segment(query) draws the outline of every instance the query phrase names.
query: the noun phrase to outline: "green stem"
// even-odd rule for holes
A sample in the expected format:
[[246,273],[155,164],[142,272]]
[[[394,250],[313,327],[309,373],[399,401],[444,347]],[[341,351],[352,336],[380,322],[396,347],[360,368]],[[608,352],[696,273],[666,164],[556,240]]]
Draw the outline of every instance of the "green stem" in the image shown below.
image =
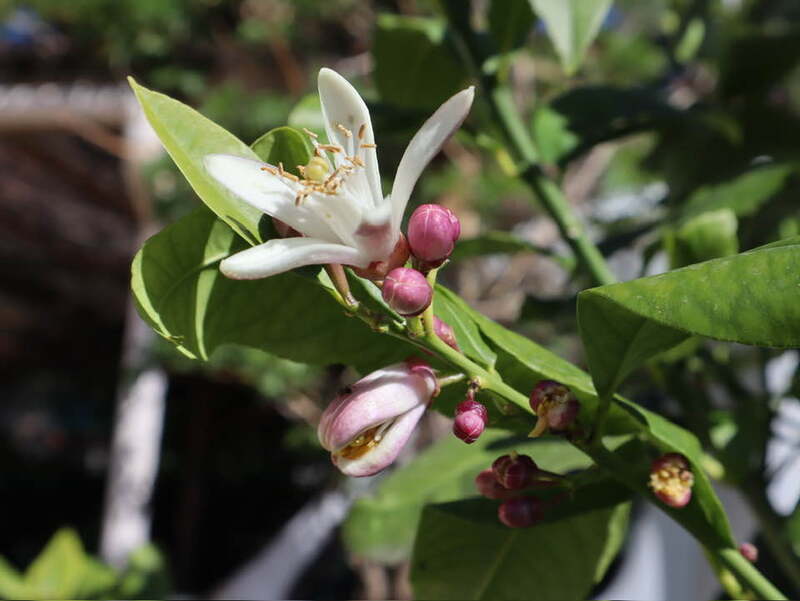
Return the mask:
[[427,275],[427,280],[433,292],[431,302],[422,315],[422,320],[426,336],[431,336],[435,334],[435,323],[434,308],[436,284],[436,280],[438,269],[431,269]]
[[746,559],[745,559],[737,549],[727,548],[712,551],[717,558],[732,572],[743,586],[752,590],[759,599],[772,600],[782,600],[787,598]]

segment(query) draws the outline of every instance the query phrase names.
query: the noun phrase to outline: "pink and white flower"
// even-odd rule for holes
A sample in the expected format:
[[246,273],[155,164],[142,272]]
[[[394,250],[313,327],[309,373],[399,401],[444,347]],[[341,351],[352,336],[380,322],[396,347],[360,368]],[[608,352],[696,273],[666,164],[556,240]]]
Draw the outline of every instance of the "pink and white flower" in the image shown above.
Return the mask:
[[433,371],[424,361],[410,360],[377,370],[352,385],[337,397],[324,411],[318,427],[318,437],[323,447],[331,453],[332,461],[344,474],[357,477],[373,475],[393,463],[409,438],[432,398],[438,392],[437,381]]
[[315,143],[316,155],[306,167],[303,180],[287,172],[283,168],[238,156],[214,154],[205,157],[205,169],[222,185],[246,202],[299,232],[301,237],[274,239],[235,254],[221,262],[221,271],[230,278],[253,279],[266,277],[305,265],[335,263],[365,268],[373,263],[387,260],[398,242],[402,217],[413,188],[423,169],[464,120],[472,104],[474,89],[470,87],[451,97],[426,121],[410,142],[400,162],[390,195],[384,197],[381,187],[375,141],[369,113],[365,103],[350,83],[333,70],[324,68],[319,72],[318,85],[328,144]]

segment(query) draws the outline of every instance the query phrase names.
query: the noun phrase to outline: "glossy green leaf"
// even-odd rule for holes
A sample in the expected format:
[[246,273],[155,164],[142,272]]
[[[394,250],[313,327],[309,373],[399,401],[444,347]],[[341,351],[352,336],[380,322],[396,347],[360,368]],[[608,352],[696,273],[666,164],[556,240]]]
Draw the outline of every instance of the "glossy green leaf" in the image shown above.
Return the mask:
[[436,295],[434,303],[434,313],[441,319],[453,327],[455,331],[457,341],[464,354],[477,361],[486,367],[492,367],[497,356],[485,342],[478,327],[470,317],[471,310],[460,297],[448,289],[439,285],[436,289]]
[[495,458],[512,450],[531,455],[541,468],[560,473],[588,467],[591,462],[584,454],[561,440],[534,440],[510,436],[505,432],[488,429],[474,445],[467,445],[453,436],[448,436],[427,449],[410,463],[394,472],[382,482],[375,493],[356,502],[343,526],[344,541],[351,553],[385,563],[395,563],[404,560],[410,554],[422,509],[426,503],[449,501],[476,495],[474,479],[479,472],[489,467]]
[[579,67],[587,49],[597,34],[612,3],[612,0],[530,0],[531,6],[536,14],[545,22],[549,36],[555,48],[566,74],[573,74]]
[[373,46],[373,54],[375,62],[374,80],[381,98],[386,104],[404,108],[435,109],[445,100],[464,87],[467,75],[463,65],[458,61],[445,43],[445,25],[443,21],[429,18],[403,16],[391,14],[383,14],[378,17]]
[[271,130],[259,138],[251,145],[252,149],[261,160],[274,165],[282,163],[285,170],[299,176],[298,165],[306,165],[313,153],[313,148],[307,135],[287,126],[283,126]]
[[222,259],[246,247],[245,243],[207,210],[200,208],[148,240],[135,257],[132,266],[132,289],[141,314],[159,334],[171,341],[188,356],[205,359],[221,344],[238,344],[261,349],[285,358],[312,364],[344,363],[364,369],[378,367],[401,359],[414,353],[413,347],[395,339],[379,335],[357,319],[347,317],[331,295],[331,290],[315,279],[287,273],[252,281],[231,280],[221,275],[217,267]]
[[737,255],[709,261],[659,275],[584,291],[578,297],[578,322],[594,383],[600,394],[611,393],[628,373],[656,354],[674,346],[690,335],[694,335],[758,346],[791,347],[800,345],[800,305],[796,301],[800,275],[800,238],[795,238]]
[[501,525],[496,517],[497,503],[486,500],[474,500],[426,507],[423,513],[414,550],[411,577],[416,597],[424,599],[458,599],[489,600],[522,599],[541,600],[586,598],[592,588],[602,577],[623,542],[627,523],[628,504],[605,505],[594,497],[595,510],[562,515],[530,528],[512,529]]
[[505,53],[518,47],[523,44],[533,25],[534,17],[528,0],[492,0],[488,14],[489,29],[500,53]]
[[245,144],[234,136],[193,109],[167,96],[147,89],[129,77],[130,84],[148,120],[167,151],[197,194],[209,208],[238,233],[253,245],[261,240],[258,225],[262,213],[244,202],[228,191],[207,174],[202,161],[206,155],[215,153],[230,154],[257,159],[256,154]]
[[739,217],[749,216],[753,214],[767,201],[783,188],[786,179],[793,171],[792,166],[781,164],[774,164],[755,168],[725,183],[702,187],[691,195],[687,200],[682,211],[682,219],[688,219],[700,214],[721,209],[730,209]]

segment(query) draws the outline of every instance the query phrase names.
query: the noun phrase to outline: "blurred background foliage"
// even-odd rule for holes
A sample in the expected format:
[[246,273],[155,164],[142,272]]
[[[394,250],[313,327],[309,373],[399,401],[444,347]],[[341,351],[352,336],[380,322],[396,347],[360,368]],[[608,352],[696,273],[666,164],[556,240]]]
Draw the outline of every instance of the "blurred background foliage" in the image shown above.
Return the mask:
[[[441,3],[431,0],[22,0],[0,4],[0,72],[5,83],[120,84],[129,73],[146,85],[180,99],[250,143],[269,129],[286,123],[320,130],[314,79],[320,66],[332,66],[351,79],[368,99],[380,145],[381,172],[388,182],[412,133],[441,101],[473,81],[472,70],[510,85],[537,146],[540,167],[557,180],[622,280],[734,253],[800,232],[797,203],[800,144],[800,5],[792,0],[618,0],[595,26],[598,36],[584,47],[566,44],[550,34],[548,3],[524,0],[475,1],[470,16],[485,62],[469,65],[463,41],[448,28]],[[179,356],[167,342],[157,342],[153,358],[169,371],[169,393],[162,455],[153,507],[155,542],[167,558],[172,577],[167,580],[159,551],[143,549],[127,573],[115,573],[87,555],[73,530],[61,530],[39,554],[58,527],[71,523],[91,550],[97,539],[120,349],[135,224],[119,171],[119,158],[61,134],[12,132],[0,135],[0,166],[3,170],[0,280],[9,300],[0,327],[3,331],[0,486],[8,519],[0,527],[0,596],[44,596],[36,575],[54,564],[86,566],[87,582],[64,581],[57,597],[159,597],[166,591],[205,593],[264,545],[303,502],[336,483],[326,455],[316,445],[313,420],[341,382],[354,376],[341,367],[308,367],[245,349],[224,349],[203,365]],[[517,173],[485,106],[478,101],[468,122],[417,186],[413,203],[444,203],[460,216],[465,240],[442,278],[477,308],[580,364],[582,352],[574,332],[575,294],[588,283]],[[738,484],[763,510],[767,442],[779,399],[758,376],[776,352],[688,341],[657,366],[629,381],[625,393],[694,430],[720,462],[729,481]],[[306,597],[349,598],[365,591],[354,574],[362,566],[335,539],[293,594]],[[101,267],[86,258],[104,246],[58,226],[50,204],[65,199],[109,212],[109,232],[121,245]],[[172,162],[165,156],[147,165],[145,173],[158,219],[166,224],[189,212],[198,202]],[[90,301],[70,292],[85,279],[105,285]],[[420,437],[420,447],[448,428],[433,417]],[[780,585],[787,583],[767,551],[766,570]],[[83,249],[73,259],[53,258],[61,247]],[[28,217],[31,198],[43,198],[35,218]],[[797,395],[800,382],[795,370],[787,394]]]

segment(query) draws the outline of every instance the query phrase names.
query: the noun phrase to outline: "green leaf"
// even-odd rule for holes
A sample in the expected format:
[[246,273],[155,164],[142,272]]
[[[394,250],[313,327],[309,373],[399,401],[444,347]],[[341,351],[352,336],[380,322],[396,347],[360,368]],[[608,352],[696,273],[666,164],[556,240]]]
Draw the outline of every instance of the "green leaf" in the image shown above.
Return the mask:
[[221,127],[201,115],[193,109],[167,96],[147,89],[129,77],[129,82],[148,120],[169,154],[203,202],[226,223],[252,244],[261,241],[258,226],[262,213],[244,202],[228,191],[207,174],[202,161],[206,155],[216,153],[230,154],[253,159],[259,158],[249,147]]
[[682,219],[689,219],[700,214],[721,209],[731,209],[737,217],[751,216],[767,201],[783,188],[786,179],[794,170],[792,166],[781,164],[774,164],[755,168],[729,181],[718,185],[702,187],[691,195],[685,204],[682,213]]
[[43,550],[31,564],[26,571],[25,580],[26,591],[29,597],[35,599],[58,599],[79,598],[79,594],[86,567],[86,556],[81,542],[75,531],[69,528],[63,528],[54,535]]
[[412,109],[434,109],[462,88],[467,76],[463,64],[456,60],[445,42],[445,25],[443,21],[429,18],[401,16],[392,14],[383,14],[378,17],[372,52],[375,60],[374,80],[382,101],[394,106]]
[[628,505],[600,506],[593,511],[561,516],[553,521],[546,521],[531,528],[511,529],[500,524],[496,516],[496,504],[486,500],[473,500],[426,507],[421,520],[412,563],[411,579],[416,597],[426,599],[532,599],[584,599],[601,578],[622,544],[627,523]]
[[410,463],[394,472],[382,482],[375,493],[356,502],[343,526],[344,541],[351,553],[384,563],[396,563],[406,559],[411,550],[421,512],[425,503],[451,501],[476,494],[474,479],[479,472],[491,466],[492,461],[499,456],[512,450],[531,455],[542,469],[563,473],[568,471],[589,467],[590,461],[584,454],[561,440],[534,440],[510,436],[505,432],[488,429],[474,445],[467,445],[452,436],[446,437],[427,449]]
[[555,48],[565,72],[570,75],[574,73],[580,65],[587,49],[597,34],[612,3],[612,0],[530,0],[531,6],[536,14],[545,22],[549,36]]
[[299,177],[298,165],[306,165],[313,154],[313,147],[310,142],[307,135],[287,126],[282,126],[271,130],[260,137],[251,145],[252,149],[262,161],[275,165],[282,163],[285,170]]
[[494,366],[496,355],[485,342],[477,326],[470,317],[471,310],[465,302],[457,295],[439,284],[436,288],[436,297],[434,303],[434,313],[441,319],[453,327],[455,331],[457,341],[463,352],[469,357],[490,368]]
[[665,233],[665,244],[672,269],[717,258],[736,254],[739,249],[737,234],[738,221],[734,212],[729,207],[712,211],[706,212],[688,220],[676,230],[668,229]]
[[674,346],[690,335],[698,335],[715,339],[759,346],[792,347],[800,345],[800,305],[796,301],[800,270],[800,238],[793,238],[737,255],[709,261],[659,275],[583,291],[578,298],[578,322],[592,376],[598,392],[608,394],[615,390],[626,375],[656,354]]
[[331,290],[315,279],[300,276],[292,272],[252,281],[230,280],[219,273],[218,264],[224,258],[247,247],[228,227],[202,207],[149,239],[135,257],[132,266],[132,289],[141,315],[160,334],[176,345],[187,356],[205,359],[222,344],[238,344],[264,350],[284,358],[311,364],[343,363],[365,369],[378,367],[403,359],[415,352],[410,345],[376,333],[359,320],[347,317],[331,295]]
[[498,52],[505,53],[522,45],[533,24],[534,17],[528,0],[492,0],[488,14],[489,29],[496,43]]

